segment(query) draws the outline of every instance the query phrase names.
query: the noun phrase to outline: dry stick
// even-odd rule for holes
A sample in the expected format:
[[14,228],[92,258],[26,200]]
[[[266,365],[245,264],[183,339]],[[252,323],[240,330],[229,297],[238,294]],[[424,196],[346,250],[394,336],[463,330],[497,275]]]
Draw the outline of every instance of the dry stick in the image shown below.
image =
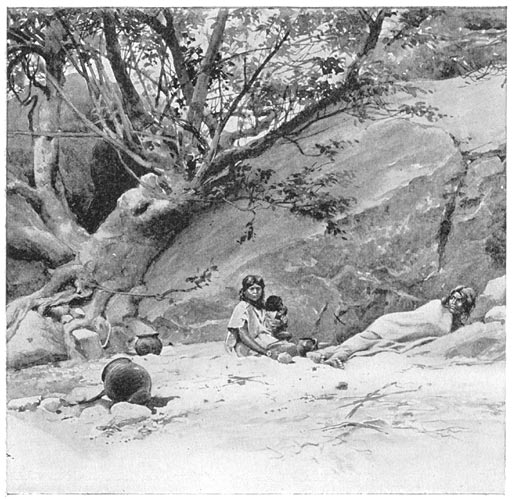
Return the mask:
[[333,429],[349,427],[362,428],[372,429],[380,432],[387,433],[379,427],[380,426],[375,425],[370,422],[360,422],[348,421],[344,421],[344,422],[334,425],[330,427],[326,427],[326,429]]
[[[398,394],[408,393],[417,391],[420,389],[410,390],[403,390],[377,395],[381,390],[386,388],[397,384],[395,381],[382,387],[366,395],[363,399],[355,401],[345,405],[340,406],[340,408],[345,407],[356,404],[354,408],[347,414],[347,419],[351,418],[355,413],[365,402],[377,400],[386,396]],[[352,424],[354,422],[344,421],[343,422],[333,425],[326,426],[321,429],[328,430],[342,427],[347,426],[357,426],[362,423]]]
[[94,137],[98,137],[97,133],[87,132],[68,132],[64,131],[50,132],[35,132],[19,130],[15,130],[6,133],[8,137],[12,137],[22,135],[37,137],[45,136],[46,137],[69,137],[73,138]]
[[137,297],[141,297],[154,298],[158,300],[162,300],[168,295],[172,293],[185,292],[189,292],[198,289],[198,287],[185,288],[179,289],[170,289],[165,291],[161,293],[149,294],[137,293],[125,291],[121,291],[110,289],[99,284],[100,283],[95,283],[94,286],[107,292],[114,294],[133,296]]
[[[356,404],[354,408],[348,413],[347,418],[348,418],[352,417],[355,412],[366,402],[373,399],[380,391],[391,386],[398,384],[395,382],[384,385],[383,387],[382,387],[368,394],[360,401],[356,401],[355,404]],[[353,403],[349,404],[350,405],[354,405],[354,401]]]
[[129,149],[120,141],[111,137],[94,124],[81,112],[73,104],[64,92],[60,88],[57,81],[49,75],[47,75],[47,79],[52,83],[65,102],[81,120],[87,128],[88,128],[112,146],[122,151],[134,160],[139,165],[150,170],[152,169],[152,164],[146,161],[138,155]]

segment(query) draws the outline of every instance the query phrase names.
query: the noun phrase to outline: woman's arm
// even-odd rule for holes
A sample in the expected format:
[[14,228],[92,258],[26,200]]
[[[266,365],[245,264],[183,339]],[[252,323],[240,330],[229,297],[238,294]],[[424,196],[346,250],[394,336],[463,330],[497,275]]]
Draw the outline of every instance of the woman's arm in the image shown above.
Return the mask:
[[267,355],[267,350],[256,342],[252,337],[247,334],[244,327],[240,328],[228,328],[229,331],[238,336],[241,342],[247,347],[254,351],[263,355]]

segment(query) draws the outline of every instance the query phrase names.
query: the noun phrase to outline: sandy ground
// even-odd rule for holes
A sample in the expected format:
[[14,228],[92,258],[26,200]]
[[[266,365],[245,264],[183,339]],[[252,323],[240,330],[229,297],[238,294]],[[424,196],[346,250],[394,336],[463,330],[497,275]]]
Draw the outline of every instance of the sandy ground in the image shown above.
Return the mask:
[[[422,357],[408,357],[390,353],[351,360],[342,371],[301,358],[286,366],[266,358],[237,359],[226,355],[220,343],[165,347],[162,355],[133,358],[153,375],[153,395],[177,397],[143,421],[119,427],[108,424],[112,417],[100,400],[91,413],[79,415],[74,408],[64,408],[59,415],[40,409],[22,412],[7,411],[7,492],[16,493],[327,493],[505,493],[505,363],[480,364],[461,359],[446,360]],[[69,392],[77,383],[97,391],[104,360],[84,364],[36,367],[7,375],[8,398]]]

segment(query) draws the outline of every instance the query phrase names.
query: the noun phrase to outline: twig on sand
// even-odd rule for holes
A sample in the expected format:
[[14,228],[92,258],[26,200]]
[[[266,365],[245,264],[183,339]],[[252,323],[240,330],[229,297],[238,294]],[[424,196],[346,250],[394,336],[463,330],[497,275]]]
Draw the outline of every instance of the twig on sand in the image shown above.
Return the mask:
[[295,441],[294,443],[298,446],[298,450],[294,453],[296,454],[300,454],[305,447],[310,446],[317,447],[321,444],[317,442],[305,442],[301,444]]
[[377,400],[386,396],[414,392],[419,390],[421,386],[414,390],[402,390],[386,393],[379,393],[383,390],[392,386],[396,386],[398,382],[392,382],[374,391],[369,393],[364,397],[341,406],[342,407],[354,406],[349,412],[346,417],[346,419],[336,424],[326,426],[322,428],[323,431],[327,431],[335,429],[346,428],[365,428],[374,430],[383,433],[387,433],[382,427],[386,425],[385,421],[379,419],[373,420],[368,420],[360,422],[353,421],[349,421],[360,408],[367,402]]
[[463,427],[457,426],[452,426],[444,427],[433,429],[428,429],[424,427],[418,427],[409,425],[407,426],[404,425],[400,426],[393,426],[394,429],[405,430],[411,430],[415,431],[419,433],[442,437],[443,438],[453,438],[457,440],[462,440],[453,434],[470,431],[468,429]]
[[285,455],[282,453],[268,446],[266,446],[266,450],[267,449],[279,455],[274,458],[275,459],[280,459],[284,457]]
[[379,394],[380,391],[391,386],[394,386],[398,383],[394,382],[386,385],[374,391],[369,393],[361,399],[353,401],[349,403],[339,406],[339,408],[348,407],[352,405],[356,406],[348,413],[346,417],[351,418],[359,408],[363,406],[366,402],[373,401],[380,399],[387,396],[392,395],[414,392],[419,390],[421,387],[420,385],[417,389],[411,390],[401,390],[387,393]]
[[343,421],[337,424],[328,426],[323,428],[324,431],[335,429],[351,427],[358,428],[365,428],[374,430],[383,433],[388,433],[382,429],[382,425],[386,423],[382,420],[369,420],[361,422],[349,421]]
[[228,383],[236,383],[241,385],[248,381],[251,381],[259,383],[268,385],[268,383],[267,382],[255,379],[253,378],[262,377],[260,376],[241,376],[229,374],[228,377]]

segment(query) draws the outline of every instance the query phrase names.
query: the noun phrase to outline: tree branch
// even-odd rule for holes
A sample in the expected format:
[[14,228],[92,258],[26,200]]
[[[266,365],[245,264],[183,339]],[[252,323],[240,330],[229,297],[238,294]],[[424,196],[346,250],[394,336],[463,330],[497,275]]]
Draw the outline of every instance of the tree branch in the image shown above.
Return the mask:
[[[98,127],[93,123],[81,112],[77,108],[71,101],[64,91],[58,85],[54,85],[56,90],[60,94],[64,101],[80,119],[86,127],[94,133],[100,138],[111,145],[116,149],[118,149],[135,161],[138,165],[150,171],[154,172],[153,164],[145,160],[125,146],[122,142],[112,137]],[[46,78],[55,83],[57,82],[49,75]]]
[[127,113],[127,115],[132,122],[139,122],[135,128],[137,129],[152,122],[145,110],[139,95],[130,78],[125,64],[122,58],[120,46],[117,36],[115,16],[111,10],[104,10],[102,13],[107,55],[109,61],[113,72],[122,94],[123,106]]
[[227,112],[221,121],[218,126],[207,156],[202,166],[197,172],[195,176],[196,182],[200,183],[207,173],[212,160],[216,152],[222,131],[223,131],[229,119],[235,111],[243,98],[251,88],[256,80],[267,64],[275,55],[280,49],[284,43],[290,36],[290,31],[288,30],[283,37],[255,71],[249,81],[245,83],[242,90],[232,102]]
[[151,28],[156,33],[161,36],[166,45],[170,50],[174,63],[174,67],[180,83],[180,86],[186,101],[188,105],[192,100],[194,88],[188,74],[183,55],[176,33],[174,26],[174,19],[170,9],[164,8],[162,12],[166,21],[166,25],[160,22],[156,16],[153,16],[140,9],[130,9],[128,12]]
[[358,52],[354,61],[347,70],[345,81],[346,85],[350,88],[353,88],[357,82],[357,75],[364,58],[376,47],[381,32],[384,19],[389,13],[389,9],[381,9],[374,20],[366,10],[360,8],[359,13],[368,25],[369,29],[369,33],[362,47]]
[[40,196],[37,190],[31,187],[26,183],[20,180],[16,179],[7,184],[6,188],[7,194],[19,194],[24,198],[38,211],[41,207],[42,201]]

